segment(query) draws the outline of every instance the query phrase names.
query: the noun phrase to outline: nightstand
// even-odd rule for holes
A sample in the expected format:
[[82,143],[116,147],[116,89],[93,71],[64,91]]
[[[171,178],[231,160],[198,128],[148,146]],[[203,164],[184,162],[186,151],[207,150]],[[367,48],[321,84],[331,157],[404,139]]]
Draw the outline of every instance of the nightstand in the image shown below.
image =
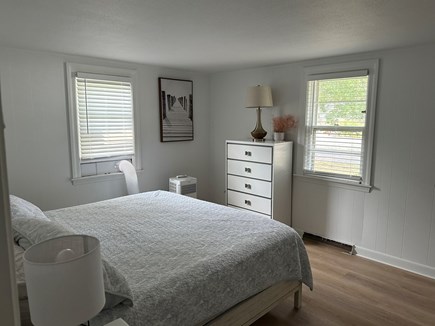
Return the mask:
[[106,326],[129,326],[123,319],[119,318],[120,319],[117,319],[105,325]]

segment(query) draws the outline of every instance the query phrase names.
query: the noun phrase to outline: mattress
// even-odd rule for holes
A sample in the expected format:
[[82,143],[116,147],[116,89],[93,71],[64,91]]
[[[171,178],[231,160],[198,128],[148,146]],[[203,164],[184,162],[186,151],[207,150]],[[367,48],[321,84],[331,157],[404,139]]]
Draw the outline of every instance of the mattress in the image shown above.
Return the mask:
[[121,316],[130,326],[139,325],[201,325],[227,310],[234,305],[283,280],[298,280],[312,288],[312,280],[308,257],[301,239],[292,228],[257,214],[207,202],[163,191],[155,191],[117,198],[95,203],[45,212],[47,217],[78,233],[92,235],[100,239],[102,255],[125,276],[133,294],[133,308],[122,305],[103,311],[91,321],[92,325],[103,325]]

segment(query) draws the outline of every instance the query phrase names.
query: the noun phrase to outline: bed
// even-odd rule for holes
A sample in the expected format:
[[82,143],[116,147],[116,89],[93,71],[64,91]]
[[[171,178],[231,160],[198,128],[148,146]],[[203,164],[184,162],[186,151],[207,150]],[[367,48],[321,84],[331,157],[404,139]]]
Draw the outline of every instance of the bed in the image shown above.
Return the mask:
[[121,303],[109,309],[105,309],[90,322],[92,326],[103,325],[117,318],[123,318],[130,326],[141,325],[248,325],[269,311],[277,304],[289,296],[294,294],[296,308],[300,308],[303,283],[312,289],[312,278],[308,258],[302,240],[294,230],[287,226],[259,215],[163,191],[156,191],[112,199],[95,203],[45,212],[45,216],[53,223],[72,233],[92,235],[100,239],[103,258],[124,276],[129,287],[132,304]]

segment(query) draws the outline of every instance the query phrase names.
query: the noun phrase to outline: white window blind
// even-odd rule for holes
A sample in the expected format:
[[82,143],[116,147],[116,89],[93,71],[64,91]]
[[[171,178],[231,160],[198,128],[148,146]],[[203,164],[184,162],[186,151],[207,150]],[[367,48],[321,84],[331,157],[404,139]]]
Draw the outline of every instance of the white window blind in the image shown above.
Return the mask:
[[304,169],[304,174],[317,175],[364,183],[366,156],[366,143],[365,138],[368,134],[366,126],[367,122],[366,116],[367,110],[369,77],[366,70],[352,71],[333,74],[326,74],[309,76],[307,88]]
[[103,158],[118,157],[132,157],[134,154],[134,134],[133,111],[132,86],[131,81],[127,78],[114,76],[96,75],[81,73],[77,73],[75,78],[76,96],[76,103],[78,119],[79,153],[81,161],[91,160]]

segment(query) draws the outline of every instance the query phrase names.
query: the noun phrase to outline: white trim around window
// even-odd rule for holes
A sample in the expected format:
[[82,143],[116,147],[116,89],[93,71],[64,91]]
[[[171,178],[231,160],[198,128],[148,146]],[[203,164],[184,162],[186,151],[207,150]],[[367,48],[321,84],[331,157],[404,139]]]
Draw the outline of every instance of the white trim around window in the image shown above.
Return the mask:
[[[301,99],[300,130],[299,128],[298,140],[303,149],[301,162],[299,162],[300,169],[298,173],[299,177],[304,177],[321,182],[323,180],[334,183],[340,183],[356,190],[366,191],[372,187],[371,173],[374,132],[376,100],[379,59],[368,60],[342,63],[314,66],[306,67],[304,70]],[[359,132],[362,133],[361,148],[362,146],[361,165],[361,174],[356,178],[350,175],[341,177],[339,173],[318,172],[306,168],[310,158],[305,156],[310,154],[310,150],[311,143],[307,144],[307,137],[314,129],[323,132],[332,127],[323,127],[321,124],[313,123],[313,117],[307,116],[310,112],[307,96],[309,92],[309,86],[313,87],[313,81],[319,81],[346,78],[356,78],[359,76],[368,76],[367,87],[367,97],[365,119],[365,125]],[[344,130],[349,133],[358,132],[359,127],[336,126],[332,128],[339,132]]]
[[[69,125],[70,145],[72,169],[72,183],[77,184],[91,182],[97,182],[107,180],[111,180],[116,176],[120,174],[115,167],[117,161],[124,159],[131,160],[137,171],[141,170],[140,135],[140,125],[139,112],[136,97],[137,74],[136,76],[136,70],[91,65],[75,63],[66,63],[66,70],[68,93],[68,109]],[[77,103],[79,98],[76,83],[76,78],[113,82],[115,84],[126,83],[127,94],[131,101],[128,105],[132,110],[133,140],[134,146],[117,156],[99,157],[93,158],[89,157],[85,158],[81,158],[80,131],[79,111]],[[115,114],[120,114],[123,112],[118,112]],[[119,88],[120,85],[114,85]]]

